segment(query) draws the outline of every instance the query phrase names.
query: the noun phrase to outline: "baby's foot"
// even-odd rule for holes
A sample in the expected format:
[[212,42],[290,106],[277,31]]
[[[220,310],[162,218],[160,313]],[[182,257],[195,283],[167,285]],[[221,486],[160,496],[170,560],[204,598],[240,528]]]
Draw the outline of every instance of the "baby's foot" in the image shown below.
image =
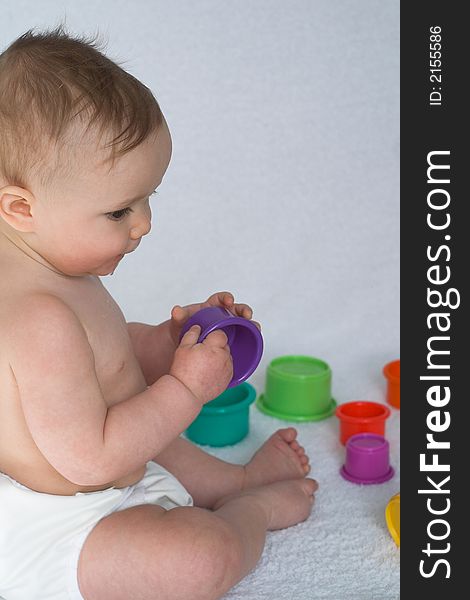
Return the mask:
[[307,519],[311,512],[314,500],[314,493],[318,487],[317,481],[309,478],[296,478],[298,479],[285,480],[253,488],[223,497],[216,502],[213,508],[214,512],[221,508],[227,503],[241,497],[251,498],[253,502],[258,502],[266,516],[266,526],[268,530],[276,530],[289,527]]
[[243,485],[243,489],[283,480],[304,477],[310,471],[309,460],[304,449],[296,440],[297,432],[295,428],[289,427],[277,431],[265,442],[245,466],[245,477]]

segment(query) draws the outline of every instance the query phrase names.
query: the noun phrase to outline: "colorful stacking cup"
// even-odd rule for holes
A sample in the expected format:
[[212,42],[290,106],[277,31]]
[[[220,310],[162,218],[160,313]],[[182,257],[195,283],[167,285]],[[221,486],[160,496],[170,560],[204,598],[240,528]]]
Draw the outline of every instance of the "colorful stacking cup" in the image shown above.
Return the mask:
[[186,431],[187,437],[200,445],[221,446],[232,445],[242,440],[249,433],[249,408],[256,398],[256,390],[249,384],[245,382],[240,385],[228,389],[212,401],[204,405],[199,415]]
[[400,360],[395,360],[385,365],[383,369],[383,373],[387,381],[387,402],[392,406],[398,409],[400,408]]
[[200,325],[201,332],[197,342],[201,342],[212,332],[220,328],[226,333],[233,362],[233,376],[227,388],[239,385],[249,377],[255,370],[260,362],[263,351],[263,338],[257,326],[250,320],[236,316],[226,309],[221,307],[207,307],[192,315],[184,325],[180,336],[180,340],[193,325]]
[[315,421],[327,418],[333,414],[337,403],[331,398],[331,385],[332,373],[328,364],[317,358],[306,356],[289,355],[279,357],[270,362],[267,369],[265,394],[260,395],[257,401],[257,406],[262,412],[281,419],[292,421]]
[[385,512],[386,521],[388,529],[393,539],[398,546],[400,546],[400,492],[391,498],[387,505]]
[[393,477],[394,471],[389,462],[389,443],[383,436],[370,433],[360,433],[349,438],[346,444],[346,458],[345,463],[340,471],[341,475],[346,479],[354,483],[363,484],[377,484],[386,482]]
[[355,401],[339,405],[336,409],[336,415],[340,422],[340,440],[343,446],[352,435],[365,432],[374,433],[384,436],[385,432],[385,422],[390,414],[390,410],[386,405],[367,401]]

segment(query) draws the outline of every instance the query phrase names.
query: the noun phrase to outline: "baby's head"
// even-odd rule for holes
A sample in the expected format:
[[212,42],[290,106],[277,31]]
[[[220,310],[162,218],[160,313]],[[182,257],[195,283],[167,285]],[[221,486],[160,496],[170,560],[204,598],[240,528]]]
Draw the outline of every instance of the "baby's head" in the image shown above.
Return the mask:
[[158,103],[148,88],[99,51],[95,40],[72,37],[60,25],[55,30],[36,34],[29,30],[7,48],[0,57],[0,237],[10,242],[26,254],[63,274],[77,276],[88,274],[105,275],[113,271],[123,254],[133,251],[150,228],[151,215],[149,197],[161,182],[171,157],[171,136]]

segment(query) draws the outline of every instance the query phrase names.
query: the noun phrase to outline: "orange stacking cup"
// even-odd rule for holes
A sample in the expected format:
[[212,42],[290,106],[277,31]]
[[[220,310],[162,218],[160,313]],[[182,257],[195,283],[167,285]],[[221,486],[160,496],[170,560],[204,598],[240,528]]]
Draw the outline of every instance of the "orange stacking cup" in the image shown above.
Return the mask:
[[387,402],[392,406],[400,410],[400,360],[395,360],[385,365],[383,369],[383,373],[387,381]]
[[390,410],[386,405],[367,401],[355,401],[343,404],[337,407],[335,412],[340,422],[340,441],[344,446],[347,440],[353,435],[360,433],[372,433],[384,436],[385,428],[385,422],[390,414]]

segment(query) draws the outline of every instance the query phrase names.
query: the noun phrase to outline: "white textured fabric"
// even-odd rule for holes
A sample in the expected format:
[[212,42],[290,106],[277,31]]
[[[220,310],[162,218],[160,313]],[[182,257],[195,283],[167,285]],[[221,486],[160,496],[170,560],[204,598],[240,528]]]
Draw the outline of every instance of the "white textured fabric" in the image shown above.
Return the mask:
[[[250,434],[236,446],[221,448],[203,448],[222,459],[237,462],[246,462],[263,441],[278,428],[293,425],[299,432],[299,439],[311,459],[312,471],[310,475],[318,480],[319,488],[312,513],[308,520],[288,529],[268,533],[266,544],[260,561],[254,570],[225,596],[223,600],[277,600],[294,598],[301,600],[398,600],[400,596],[399,585],[399,568],[400,552],[388,532],[384,512],[389,499],[400,490],[399,437],[400,411],[391,408],[392,414],[387,421],[385,434],[390,444],[390,459],[396,473],[390,481],[379,485],[357,485],[344,480],[339,473],[346,451],[339,441],[339,424],[335,416],[320,422],[302,423],[288,423],[263,414],[253,405],[250,414]],[[385,402],[385,382],[377,381],[377,388],[370,388],[370,395],[362,399]],[[351,397],[341,400],[349,401]]]
[[155,504],[169,510],[178,506],[192,506],[192,498],[184,488],[166,469],[150,460],[143,478],[134,485],[118,489],[112,487],[98,492],[77,493],[73,497],[39,493],[24,486],[0,472],[0,592],[6,600],[82,600],[77,581],[77,568],[79,555],[86,537],[99,520],[109,514],[140,504]]

